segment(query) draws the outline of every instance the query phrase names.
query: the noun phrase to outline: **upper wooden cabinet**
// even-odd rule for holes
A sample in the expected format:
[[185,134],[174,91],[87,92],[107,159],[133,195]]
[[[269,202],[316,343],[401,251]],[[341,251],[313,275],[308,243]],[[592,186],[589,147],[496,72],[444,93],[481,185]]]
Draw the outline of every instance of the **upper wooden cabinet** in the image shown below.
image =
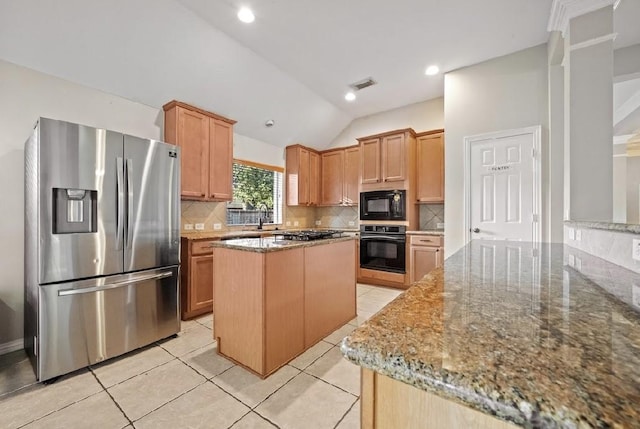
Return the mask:
[[409,186],[410,176],[409,160],[413,159],[412,153],[415,149],[415,132],[411,129],[405,129],[359,139],[361,156],[361,182],[364,189],[384,188],[393,187],[401,188]]
[[360,155],[360,150],[358,146],[353,147],[343,148],[325,151],[321,153],[322,166],[321,175],[321,199],[320,204],[324,206],[347,205],[358,205],[359,199]]
[[165,112],[164,131],[164,138],[166,142],[177,145],[181,148],[181,199],[211,201],[228,201],[232,199],[233,126],[237,122],[221,116],[175,100],[163,106]]
[[286,183],[287,205],[292,206],[305,206],[318,205],[320,198],[320,155],[316,152],[300,145],[295,145],[286,147]]
[[442,129],[428,132],[417,134],[417,190],[416,197],[418,203],[440,203],[444,202],[444,133]]

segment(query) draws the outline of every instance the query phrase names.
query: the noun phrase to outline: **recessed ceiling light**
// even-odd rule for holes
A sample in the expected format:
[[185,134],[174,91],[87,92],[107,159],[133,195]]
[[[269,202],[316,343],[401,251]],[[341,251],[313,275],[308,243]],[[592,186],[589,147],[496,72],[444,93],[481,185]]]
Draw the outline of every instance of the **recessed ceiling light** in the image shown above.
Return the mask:
[[255,17],[253,13],[250,9],[246,7],[243,7],[238,11],[237,16],[239,20],[245,23],[252,23],[255,19]]
[[349,92],[345,94],[345,100],[350,101],[354,101],[356,99],[356,95],[352,92]]
[[425,74],[431,76],[436,75],[439,71],[439,70],[438,66],[433,65],[431,66],[430,66],[426,69]]

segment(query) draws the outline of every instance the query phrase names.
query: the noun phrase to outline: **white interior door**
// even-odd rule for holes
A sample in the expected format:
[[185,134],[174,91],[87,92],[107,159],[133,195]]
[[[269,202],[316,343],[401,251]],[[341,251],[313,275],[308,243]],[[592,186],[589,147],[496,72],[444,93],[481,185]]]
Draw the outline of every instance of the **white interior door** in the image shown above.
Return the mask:
[[493,136],[481,136],[467,139],[470,162],[468,174],[469,225],[470,239],[479,238],[493,240],[536,241],[538,236],[537,229],[537,211],[536,194],[538,190],[536,182],[536,140],[540,135],[534,131],[526,132],[497,133]]

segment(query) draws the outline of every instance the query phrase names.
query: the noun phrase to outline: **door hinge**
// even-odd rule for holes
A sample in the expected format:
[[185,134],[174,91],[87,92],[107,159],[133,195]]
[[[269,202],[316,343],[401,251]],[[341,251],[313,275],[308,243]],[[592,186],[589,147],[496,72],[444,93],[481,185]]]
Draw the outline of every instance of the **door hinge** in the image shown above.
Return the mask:
[[535,149],[532,149],[532,157],[535,158],[536,154]]

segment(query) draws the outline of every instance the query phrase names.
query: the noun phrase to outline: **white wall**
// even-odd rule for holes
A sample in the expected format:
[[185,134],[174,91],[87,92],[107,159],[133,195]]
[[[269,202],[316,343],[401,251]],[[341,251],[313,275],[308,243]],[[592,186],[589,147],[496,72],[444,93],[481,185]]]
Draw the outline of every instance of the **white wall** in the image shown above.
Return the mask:
[[640,44],[636,44],[631,46],[615,50],[614,53],[614,77],[615,77],[614,81],[627,80],[630,78],[640,76]]
[[[0,249],[0,337],[0,353],[21,347],[21,339],[23,335],[23,234],[24,200],[23,181],[24,143],[30,134],[37,118],[41,116],[110,129],[141,137],[161,139],[163,123],[163,109],[148,106],[73,83],[0,60],[0,182],[4,187],[1,200],[3,220],[0,224],[0,234],[2,245]],[[259,141],[234,134],[234,149],[239,157],[256,162],[283,166],[282,149]]]
[[[490,132],[539,125],[543,125],[542,148],[544,154],[548,152],[548,62],[546,45],[542,45],[445,74],[445,101],[444,105],[446,138],[445,143],[445,222],[446,226],[445,245],[445,256],[452,254],[464,245],[464,137]],[[544,241],[549,241],[548,190],[550,186],[562,186],[562,183],[549,183],[548,161],[543,156],[542,175],[542,236]],[[562,217],[551,222],[562,223]]]
[[356,139],[358,138],[398,129],[408,128],[412,128],[417,132],[427,131],[437,129],[444,128],[444,98],[440,97],[435,99],[424,101],[368,116],[355,119],[330,143],[328,147],[340,147],[353,145],[358,143]]

